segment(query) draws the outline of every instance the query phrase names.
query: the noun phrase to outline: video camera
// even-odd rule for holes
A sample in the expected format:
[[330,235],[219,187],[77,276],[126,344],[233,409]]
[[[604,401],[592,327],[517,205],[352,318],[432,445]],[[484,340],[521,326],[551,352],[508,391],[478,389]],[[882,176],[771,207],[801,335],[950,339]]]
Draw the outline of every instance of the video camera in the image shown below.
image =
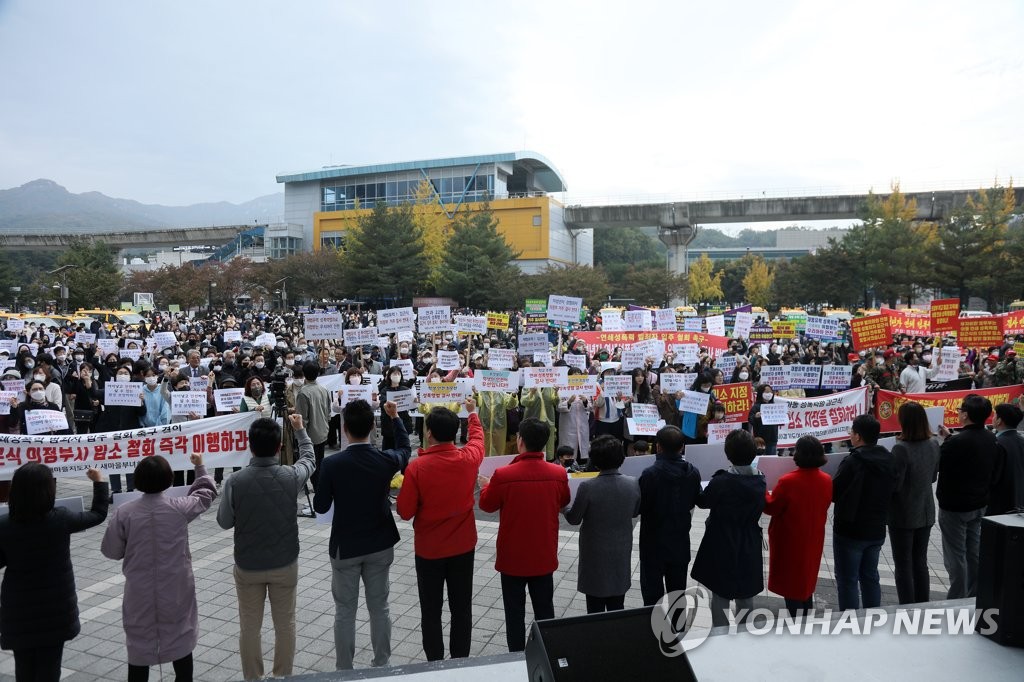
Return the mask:
[[270,380],[270,400],[278,413],[283,414],[287,406],[286,395],[287,385],[286,380],[291,374],[288,370],[283,367],[277,367],[271,375]]

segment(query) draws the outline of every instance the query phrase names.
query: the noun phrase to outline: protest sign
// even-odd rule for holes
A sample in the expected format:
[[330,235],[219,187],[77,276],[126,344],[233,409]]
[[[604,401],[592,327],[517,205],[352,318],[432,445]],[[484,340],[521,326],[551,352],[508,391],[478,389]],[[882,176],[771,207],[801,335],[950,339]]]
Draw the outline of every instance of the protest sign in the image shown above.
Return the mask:
[[893,335],[930,336],[931,319],[929,313],[898,310],[883,308],[881,313],[887,317],[890,331]]
[[437,368],[440,370],[448,371],[460,369],[460,354],[456,351],[439,350],[437,354]]
[[367,345],[371,346],[378,343],[378,329],[374,326],[355,329],[343,329],[344,342],[347,347],[352,348]]
[[450,403],[460,403],[463,399],[462,389],[457,382],[424,382],[420,388],[419,395],[419,401],[423,404]]
[[434,333],[451,331],[451,319],[450,306],[435,306],[433,307],[422,307],[417,310],[417,325],[419,333]]
[[171,394],[171,412],[172,416],[180,416],[195,413],[205,418],[207,410],[207,395],[205,391],[173,391]]
[[119,355],[119,350],[116,339],[98,339],[96,342],[97,350],[99,355],[104,358],[110,354]]
[[35,409],[31,410],[26,410],[23,414],[27,435],[47,434],[58,431],[67,430],[69,426],[65,412],[45,409]]
[[223,334],[224,342],[229,344],[231,343],[240,342],[242,338],[241,335],[241,331],[237,330],[226,330]]
[[[1002,325],[1004,334],[1008,334],[1017,335],[1024,334],[1024,311],[1016,311],[1005,314]],[[1022,355],[1022,350],[1018,350],[1018,355]]]
[[559,396],[562,398],[567,398],[575,395],[580,398],[592,399],[596,395],[598,383],[596,376],[586,375],[569,375],[566,380],[566,384],[559,387]]
[[660,419],[657,407],[653,405],[637,403],[631,406],[631,410],[632,416],[627,418],[627,427],[631,435],[636,436],[640,435],[651,436],[657,435],[658,430],[665,424]]
[[602,329],[606,332],[620,332],[625,330],[623,320],[620,311],[613,309],[603,309],[600,311],[601,317]]
[[641,310],[628,310],[623,313],[623,325],[626,330],[631,331],[644,331],[652,329],[652,319],[650,310],[643,309]]
[[547,312],[546,314],[547,303],[546,299],[526,299],[524,306],[525,326],[525,331],[529,332],[534,331],[544,331],[548,328]]
[[957,345],[963,348],[986,348],[994,346],[1001,346],[1003,342],[1002,319],[997,316],[988,316],[984,317],[959,318],[959,329],[957,335]]
[[533,353],[533,363],[540,363],[545,366],[549,367],[553,365],[553,359],[550,351],[546,351],[542,353]]
[[518,337],[518,355],[531,356],[535,353],[543,353],[549,351],[549,343],[547,334],[543,333],[528,333],[522,334]]
[[[156,332],[153,336],[157,347],[161,349],[166,348],[173,348],[177,343],[177,338],[173,332]],[[226,334],[225,332],[225,341],[227,341]]]
[[960,302],[959,298],[953,298],[949,299],[936,299],[931,301],[929,310],[930,320],[930,330],[933,335],[939,335],[951,332],[956,333],[959,327],[959,320]]
[[658,384],[663,394],[673,395],[678,392],[689,390],[692,385],[692,381],[688,382],[686,380],[690,375],[682,373],[666,372],[659,376]]
[[233,388],[229,389],[214,389],[215,408],[219,412],[227,412],[239,408],[244,396],[244,388]]
[[852,367],[848,365],[827,364],[822,366],[821,385],[821,389],[846,389],[850,387],[852,376]]
[[848,439],[848,429],[856,416],[866,413],[868,403],[866,386],[820,397],[808,398],[784,398],[780,396],[775,396],[775,403],[787,404],[788,423],[780,425],[778,447],[792,447],[802,435],[813,435],[823,442],[832,442]]
[[567,383],[568,367],[530,367],[519,370],[523,377],[523,387],[528,389],[531,388],[541,388],[550,387],[555,388],[563,386]]
[[736,312],[733,330],[733,338],[748,338],[753,322],[753,315],[749,312]]
[[751,326],[749,333],[748,341],[752,342],[770,342],[776,339],[773,328],[769,325],[761,324]]
[[455,318],[457,334],[476,334],[485,335],[487,332],[487,316],[480,316],[456,315]]
[[726,421],[735,423],[747,421],[748,416],[754,400],[753,385],[749,382],[738,382],[713,386],[714,399],[724,404],[726,411]]
[[937,348],[933,348],[932,355],[934,366],[938,371],[931,379],[937,382],[955,381],[959,375],[961,352],[960,348],[956,346],[944,346]]
[[119,350],[119,354],[120,358],[129,359],[136,361],[141,358],[141,349],[135,348],[124,348]]
[[387,400],[395,403],[399,412],[407,412],[414,409],[415,401],[415,390],[411,389],[392,390],[387,391]]
[[141,396],[144,384],[141,382],[129,382],[107,381],[104,385],[104,406],[122,406],[137,407],[143,405],[143,400]]
[[730,432],[737,429],[736,423],[724,422],[726,423],[709,423],[707,426],[708,444],[723,443]]
[[621,371],[629,371],[635,368],[643,367],[645,362],[644,348],[636,348],[632,346],[623,350],[621,354]]
[[808,316],[806,325],[805,336],[808,338],[828,341],[840,338],[840,318],[815,316]]
[[518,390],[518,375],[512,372],[488,370],[478,370],[474,375],[476,391],[491,391],[514,392]]
[[735,355],[720,355],[715,360],[715,368],[721,370],[724,376],[731,378],[732,374],[736,367],[737,363],[737,359]]
[[858,318],[854,318],[850,321],[852,336],[852,346],[854,350],[862,350],[889,345],[892,341],[892,335],[888,326],[888,317],[879,314]]
[[654,328],[659,331],[676,331],[677,327],[674,309],[669,308],[667,309],[656,309],[654,312],[655,317],[654,322]]
[[685,390],[679,404],[679,411],[703,415],[707,413],[709,402],[712,396],[704,392]]
[[516,353],[513,349],[495,348],[492,347],[487,353],[487,364],[490,369],[495,370],[509,370],[513,368],[515,360]]
[[763,403],[759,405],[757,409],[760,413],[760,419],[763,425],[783,425],[788,423],[788,408],[787,404],[783,402],[776,403]]
[[333,340],[342,338],[344,330],[341,312],[326,312],[324,313],[312,313],[304,316],[304,332],[306,340]]
[[618,396],[629,397],[632,395],[632,377],[628,375],[610,375],[603,378],[603,390],[604,394],[614,398],[618,398]]
[[787,382],[790,388],[796,388],[815,389],[819,388],[821,377],[821,365],[790,364],[785,366],[787,373]]
[[7,317],[9,318],[5,318],[5,323],[7,331],[18,332],[25,330],[25,323],[22,319]]
[[389,334],[412,331],[415,323],[415,316],[412,307],[381,309],[377,311],[377,327],[379,332],[383,334]]
[[726,332],[725,325],[725,319],[723,315],[715,315],[705,318],[705,322],[707,333],[712,335],[725,336]]
[[795,320],[771,320],[771,325],[775,338],[790,339],[797,336],[797,324]]
[[264,347],[265,348],[274,348],[277,342],[275,334],[267,332],[257,335],[253,342],[253,346],[256,348]]
[[505,313],[496,313],[488,312],[486,316],[486,325],[487,329],[493,329],[499,331],[508,331],[510,322],[509,314]]
[[200,376],[198,377],[189,377],[189,391],[206,391],[209,386],[209,376]]
[[107,473],[132,473],[141,458],[159,454],[166,458],[174,471],[193,470],[189,457],[193,453],[202,454],[208,467],[243,466],[249,462],[248,427],[260,415],[250,412],[219,417],[126,431],[58,436],[32,436],[0,434],[0,447],[5,455],[0,461],[0,480],[10,480],[15,470],[25,462],[40,462],[48,465],[55,477],[83,477],[87,468],[98,468]]
[[926,392],[942,392],[966,390],[974,387],[974,380],[973,376],[968,376],[949,381],[928,381],[926,384]]
[[[948,428],[956,428],[960,427],[958,410],[967,394],[975,394],[988,399],[993,405],[1015,402],[1024,392],[1024,384],[1000,387],[937,392],[915,393],[904,393],[882,390],[877,391],[875,411],[883,432],[897,432],[901,430],[898,418],[898,410],[905,402],[916,402],[927,408],[941,406],[945,408],[944,423]],[[986,423],[991,423],[991,414]]]
[[19,395],[24,392],[26,387],[24,381],[20,379],[10,379],[0,382],[4,391],[13,392]]
[[686,344],[674,344],[670,347],[675,354],[674,363],[681,363],[691,367],[699,361],[699,346],[695,343],[688,343]]
[[582,298],[557,295],[552,295],[548,296],[547,307],[547,319],[552,322],[571,324],[578,324],[580,320],[580,316],[582,308]]
[[364,385],[354,385],[346,384],[338,391],[340,405],[344,406],[357,400],[363,400],[368,403],[372,403],[373,395],[377,390],[376,386]]
[[12,399],[16,399],[20,396],[20,391],[4,390],[0,392],[0,415],[10,415],[12,407],[10,403]]
[[395,359],[390,362],[389,367],[397,367],[401,369],[403,381],[413,378],[415,375],[413,364],[411,359]]
[[575,367],[583,371],[587,371],[587,360],[585,355],[572,353],[566,353],[562,358],[568,367]]
[[759,383],[763,385],[769,385],[777,391],[789,389],[788,374],[784,365],[763,365],[760,370],[760,378]]
[[685,317],[683,321],[683,330],[689,332],[701,332],[704,327],[704,319],[701,317]]
[[[96,334],[81,332],[75,334],[75,342],[82,345],[84,347],[88,347],[96,343]],[[173,339],[175,334],[167,332]],[[171,346],[175,345],[173,341],[170,345]],[[162,332],[157,334],[164,333]]]
[[726,350],[729,346],[729,339],[723,336],[713,335],[700,332],[684,331],[671,332],[657,331],[639,331],[617,332],[594,331],[590,332],[576,332],[576,337],[587,344],[588,349],[611,348],[625,346],[649,339],[657,339],[667,344],[680,344],[693,343],[706,348],[717,350]]

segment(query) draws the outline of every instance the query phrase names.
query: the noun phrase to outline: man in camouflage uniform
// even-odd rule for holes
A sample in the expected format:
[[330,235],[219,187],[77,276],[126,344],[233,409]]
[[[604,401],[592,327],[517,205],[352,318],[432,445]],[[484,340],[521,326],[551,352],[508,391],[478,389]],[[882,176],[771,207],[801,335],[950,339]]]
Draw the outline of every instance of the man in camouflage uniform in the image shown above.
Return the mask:
[[998,363],[993,372],[993,385],[998,386],[1008,386],[1021,384],[1024,377],[1024,367],[1018,363],[1015,351],[1011,349],[1006,352],[1004,360]]
[[899,379],[901,369],[896,364],[896,352],[891,348],[884,351],[881,355],[883,361],[880,365],[877,361],[880,354],[876,353],[875,365],[868,369],[865,378],[868,383],[877,388],[892,391],[901,391],[901,387]]

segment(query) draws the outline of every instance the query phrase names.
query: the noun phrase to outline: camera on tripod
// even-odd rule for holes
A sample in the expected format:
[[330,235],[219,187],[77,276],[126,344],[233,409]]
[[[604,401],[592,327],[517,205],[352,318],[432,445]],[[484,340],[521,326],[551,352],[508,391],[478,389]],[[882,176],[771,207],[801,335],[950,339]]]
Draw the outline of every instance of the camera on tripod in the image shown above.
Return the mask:
[[280,414],[284,414],[286,407],[286,392],[287,388],[286,379],[291,375],[290,371],[283,367],[279,367],[275,369],[270,378],[270,400],[276,410]]

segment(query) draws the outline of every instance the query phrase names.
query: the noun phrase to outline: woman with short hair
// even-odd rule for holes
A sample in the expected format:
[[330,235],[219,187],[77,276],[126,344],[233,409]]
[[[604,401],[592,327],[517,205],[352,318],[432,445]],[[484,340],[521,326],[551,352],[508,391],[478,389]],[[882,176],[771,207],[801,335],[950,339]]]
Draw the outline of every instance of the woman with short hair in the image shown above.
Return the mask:
[[129,682],[146,682],[150,666],[173,661],[176,681],[192,680],[192,652],[198,640],[198,613],[188,538],[188,524],[209,508],[217,494],[213,479],[206,472],[201,455],[193,454],[190,459],[195,468],[196,479],[185,497],[169,497],[163,494],[173,483],[173,473],[167,460],[159,455],[144,458],[135,469],[134,484],[145,495],[124,504],[114,512],[102,542],[101,551],[108,559],[123,560],[122,571],[125,577],[122,611],[127,650]]

